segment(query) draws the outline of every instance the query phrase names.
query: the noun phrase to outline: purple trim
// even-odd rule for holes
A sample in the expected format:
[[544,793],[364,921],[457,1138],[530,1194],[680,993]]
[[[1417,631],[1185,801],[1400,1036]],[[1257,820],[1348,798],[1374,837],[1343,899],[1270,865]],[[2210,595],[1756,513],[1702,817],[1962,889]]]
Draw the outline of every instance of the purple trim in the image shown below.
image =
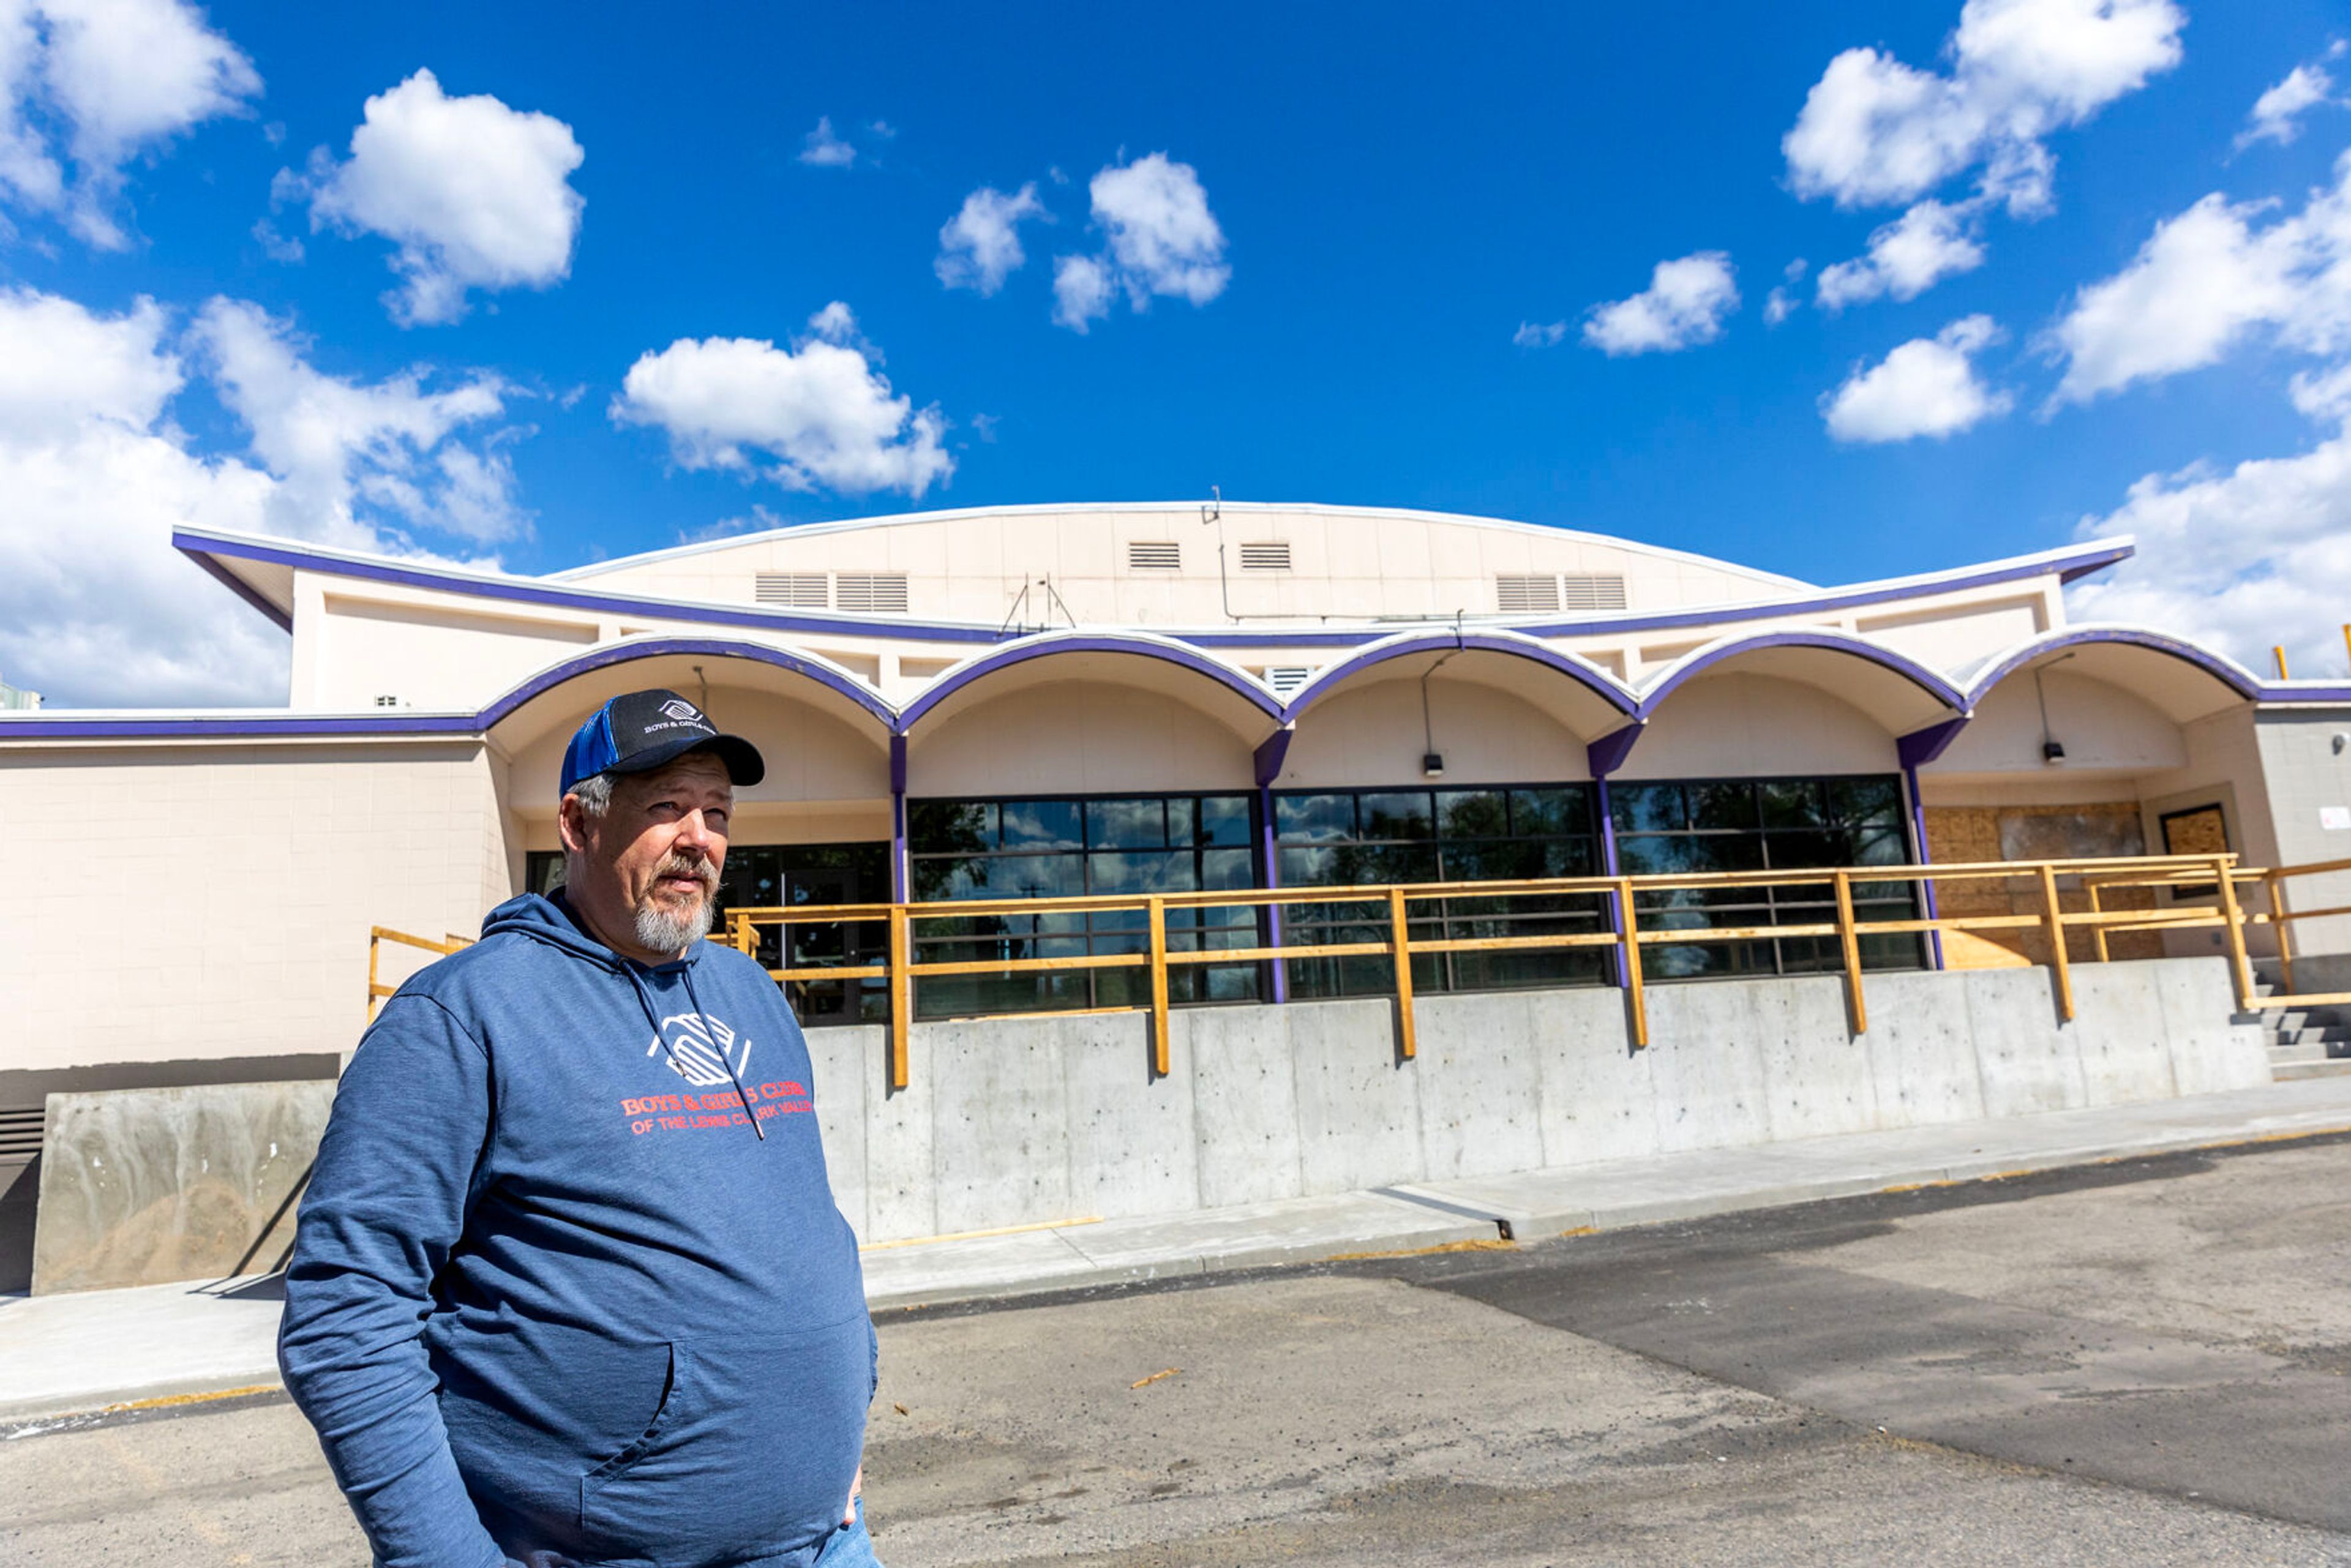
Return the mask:
[[[1280,886],[1276,842],[1273,798],[1269,777],[1262,773],[1262,763],[1258,789],[1262,885],[1270,891]],[[1286,959],[1275,959],[1269,965],[1272,978],[1272,1002],[1284,1005],[1290,999]],[[1283,947],[1281,904],[1267,905],[1269,947]],[[1278,732],[1277,739],[1289,736],[1290,731]],[[1280,763],[1277,759],[1274,771],[1278,774]]]
[[[522,580],[489,580],[475,574],[326,555],[181,530],[172,536],[174,547],[193,557],[218,555],[302,568],[343,577],[497,600],[604,613],[826,634],[894,635],[897,624],[876,626],[871,621],[768,612],[747,607],[737,610],[629,595],[592,593]],[[907,633],[923,641],[988,643],[1005,640],[999,631],[977,626],[908,622]]]
[[1283,708],[1283,719],[1290,723],[1323,698],[1333,687],[1356,673],[1397,659],[1429,653],[1470,650],[1494,652],[1524,658],[1564,674],[1608,702],[1617,711],[1630,715],[1636,710],[1632,694],[1569,655],[1515,632],[1446,631],[1390,642],[1383,638],[1382,645],[1366,650],[1322,671]]
[[908,744],[904,734],[893,733],[890,738],[890,768],[891,788],[893,793],[902,796],[906,792],[908,761]]
[[892,724],[893,710],[878,695],[849,676],[786,650],[729,640],[667,638],[608,644],[535,675],[487,706],[477,716],[479,727],[486,729],[503,720],[520,706],[557,685],[590,671],[646,658],[679,654],[733,657],[778,667],[809,678],[861,706],[886,726]]
[[890,738],[890,782],[892,796],[892,831],[890,870],[893,902],[904,904],[909,900],[910,871],[906,792],[908,767],[908,748],[905,736],[893,733]]
[[115,720],[99,719],[0,720],[0,739],[45,738],[102,739],[155,737],[181,738],[416,735],[477,737],[502,721],[525,703],[582,674],[642,659],[678,654],[737,658],[775,666],[805,676],[857,704],[887,727],[893,716],[886,702],[850,677],[784,650],[762,644],[712,639],[659,639],[606,645],[534,675],[476,713],[313,717],[280,714],[236,718],[204,716]]
[[[1605,771],[1595,769],[1593,775],[1600,845],[1604,873],[1612,878],[1620,874],[1618,848],[1614,826],[1610,788]],[[1606,949],[1613,979],[1619,988],[1629,989],[1631,976],[1620,946]],[[1622,915],[1614,894],[1604,899],[1610,931],[1621,938],[1623,935]]]
[[294,621],[289,612],[282,609],[209,554],[187,550],[190,559],[204,570],[263,615],[281,631],[291,633]]
[[1904,769],[1915,771],[1916,768],[1938,759],[1966,726],[1970,718],[1965,715],[1950,718],[1899,737],[1897,740],[1897,758]]
[[[1909,801],[1915,863],[1922,866],[1931,864],[1924,811],[1916,765],[1905,759],[1902,768],[1902,776]],[[1928,935],[1933,969],[1939,971],[1947,967],[1939,931],[1929,931]],[[1926,918],[1940,918],[1934,881],[1921,882]]]
[[[1006,640],[999,630],[975,625],[909,621],[876,626],[872,622],[709,607],[635,596],[583,592],[531,580],[486,578],[479,574],[369,560],[193,529],[178,529],[172,535],[173,547],[192,555],[210,554],[297,566],[341,576],[530,603],[723,624],[984,644]],[[1817,613],[2056,574],[2066,582],[2132,556],[2133,547],[2116,544],[1947,577],[1907,580],[1898,586],[1861,588],[1765,602],[1703,607],[1694,611],[1513,627],[1523,635],[1543,637],[1650,631]],[[1359,647],[1394,634],[1382,632],[1198,632],[1180,640],[1203,647]]]
[[[2040,638],[1980,674],[1970,690],[1966,706],[1971,710],[1999,682],[2026,664],[2053,652],[2100,643],[2141,647],[2175,657],[2199,668],[2243,697],[2254,700],[2292,700],[2209,651],[2185,640],[2139,629],[2091,627],[2057,632]],[[2331,700],[2323,695],[2314,700]]]
[[1602,799],[1605,800],[1605,778],[1620,768],[1645,730],[1645,721],[1637,720],[1587,743],[1587,762],[1592,777],[1603,785]]
[[1241,673],[1184,646],[1113,633],[1076,636],[1056,634],[1022,640],[972,661],[933,684],[898,716],[897,733],[906,734],[933,709],[961,690],[1004,669],[1037,659],[1073,653],[1121,653],[1157,659],[1199,674],[1241,696],[1276,722],[1287,722],[1280,702]]
[[1286,760],[1286,754],[1296,734],[1293,728],[1286,727],[1270,737],[1254,750],[1254,779],[1260,790],[1266,789],[1278,779]]
[[1638,712],[1644,719],[1653,715],[1660,704],[1686,681],[1722,662],[1761,650],[1782,647],[1810,647],[1855,656],[1903,676],[1957,713],[1964,714],[1971,707],[1965,695],[1935,672],[1898,653],[1838,632],[1823,631],[1794,630],[1771,632],[1720,644],[1683,664],[1657,685],[1644,694]]

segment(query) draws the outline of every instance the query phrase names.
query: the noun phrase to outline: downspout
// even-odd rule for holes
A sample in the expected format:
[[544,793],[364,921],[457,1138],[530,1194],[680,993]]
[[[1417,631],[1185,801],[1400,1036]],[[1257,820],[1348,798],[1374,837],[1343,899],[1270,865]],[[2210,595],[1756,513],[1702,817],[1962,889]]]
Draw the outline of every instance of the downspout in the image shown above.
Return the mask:
[[[1587,744],[1588,767],[1595,786],[1595,807],[1599,820],[1599,836],[1603,870],[1609,878],[1621,875],[1608,776],[1620,767],[1643,732],[1646,720],[1637,719]],[[1609,967],[1616,987],[1629,990],[1631,980],[1630,969],[1622,960],[1620,948],[1613,947],[1609,950]],[[1610,931],[1621,938],[1625,930],[1615,898],[1605,901]]]
[[[1271,784],[1279,776],[1295,730],[1287,725],[1256,748],[1254,776],[1256,782],[1262,885],[1269,890],[1278,890],[1280,883]],[[1290,999],[1286,961],[1277,958],[1271,962],[1273,1003],[1285,1004]],[[1281,905],[1270,904],[1267,907],[1268,946],[1278,949],[1283,946]]]
[[[1963,714],[1897,738],[1897,754],[1908,803],[1915,863],[1924,866],[1931,862],[1917,768],[1939,757],[1966,725],[1970,715]],[[1924,912],[1927,919],[1939,919],[1938,897],[1933,881],[1922,882]],[[1938,971],[1947,967],[1939,930],[1928,932],[1931,967]]]

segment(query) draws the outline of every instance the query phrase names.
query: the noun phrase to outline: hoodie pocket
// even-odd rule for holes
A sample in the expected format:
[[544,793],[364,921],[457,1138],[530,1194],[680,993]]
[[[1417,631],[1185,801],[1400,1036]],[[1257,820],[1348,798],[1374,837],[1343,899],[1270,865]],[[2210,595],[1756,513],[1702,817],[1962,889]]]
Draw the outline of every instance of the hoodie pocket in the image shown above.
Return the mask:
[[816,1542],[836,1529],[861,1456],[870,1375],[867,1319],[862,1312],[840,1323],[790,1334],[752,1333],[676,1343],[668,1390],[640,1439],[580,1477],[579,1518],[581,1543],[592,1552],[646,1556],[660,1562],[727,1562]]

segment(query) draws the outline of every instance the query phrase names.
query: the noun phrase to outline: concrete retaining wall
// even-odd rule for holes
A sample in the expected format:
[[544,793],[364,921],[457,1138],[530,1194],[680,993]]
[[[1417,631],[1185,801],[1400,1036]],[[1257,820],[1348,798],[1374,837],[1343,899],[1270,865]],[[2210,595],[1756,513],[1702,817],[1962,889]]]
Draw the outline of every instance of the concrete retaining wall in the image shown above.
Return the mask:
[[292,1240],[295,1197],[308,1173],[333,1101],[333,1081],[57,1093],[48,1096],[32,1274],[32,1293],[40,1294],[266,1271],[277,1265]]
[[[1657,1154],[2158,1099],[2266,1083],[2270,1072],[2258,1025],[2237,1024],[2225,960],[2188,957],[2076,967],[2079,1018],[2060,1026],[2046,969],[1886,974],[1866,980],[1871,1030],[1850,1035],[1841,979],[1827,977],[1662,986],[1648,992],[1652,1046],[1632,1050],[1623,994],[1601,988],[1423,998],[1417,1009],[1419,1055],[1401,1060],[1387,1000],[1200,1009],[1173,1014],[1168,1075],[1154,1077],[1146,1017],[1123,1014],[925,1024],[912,1031],[910,1087],[888,1092],[886,1032],[875,1027],[810,1033],[829,1164],[840,1204],[864,1240],[901,1239],[1081,1218],[1159,1214]],[[274,1267],[291,1240],[293,1205],[329,1112],[334,1084],[319,1081],[50,1095],[33,1273],[36,1293],[213,1277]]]
[[1598,988],[1426,997],[1417,1004],[1418,1057],[1397,1057],[1391,1003],[1376,1000],[1190,1009],[1173,1015],[1169,1075],[1153,1078],[1146,1019],[1138,1014],[922,1024],[911,1035],[909,1088],[886,1092],[886,1038],[880,1028],[812,1031],[820,1112],[839,1202],[865,1240],[894,1239],[1079,1218],[1161,1213],[1635,1155],[2079,1108],[2251,1086],[2270,1081],[2258,1026],[2236,1023],[2225,960],[2192,957],[2075,967],[2078,1019],[2060,1025],[2046,969],[1874,975],[1865,981],[1872,1029],[1850,1035],[1841,979],[1826,977],[1656,987],[1648,992],[1652,1046],[1632,1050],[1622,993]]

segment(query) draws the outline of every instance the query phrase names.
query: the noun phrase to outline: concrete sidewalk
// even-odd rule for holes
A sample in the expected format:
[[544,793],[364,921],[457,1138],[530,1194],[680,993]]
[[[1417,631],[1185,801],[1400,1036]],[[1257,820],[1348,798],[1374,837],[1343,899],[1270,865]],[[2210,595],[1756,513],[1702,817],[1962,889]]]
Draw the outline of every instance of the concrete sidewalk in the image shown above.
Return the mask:
[[[2351,1131],[2351,1077],[2105,1108],[1607,1162],[1147,1218],[1117,1219],[871,1248],[862,1255],[869,1301],[879,1310],[1510,1239],[1523,1243],[1556,1236],[1919,1186],[2039,1171],[2141,1155]],[[275,1281],[266,1279],[158,1286],[39,1298],[0,1298],[0,1420],[23,1436],[45,1417],[277,1385],[273,1343],[280,1303]]]

